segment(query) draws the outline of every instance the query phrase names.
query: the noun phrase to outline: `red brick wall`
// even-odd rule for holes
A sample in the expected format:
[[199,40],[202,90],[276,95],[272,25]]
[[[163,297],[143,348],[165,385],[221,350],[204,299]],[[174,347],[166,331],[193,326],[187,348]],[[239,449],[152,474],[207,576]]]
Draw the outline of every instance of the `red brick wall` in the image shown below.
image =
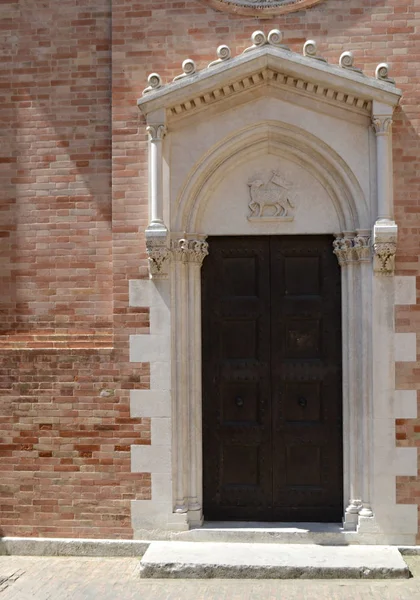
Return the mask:
[[[114,224],[111,191],[111,4],[110,0],[41,0],[1,2],[2,32],[7,61],[2,71],[0,116],[3,136],[0,146],[0,192],[1,296],[0,331],[1,359],[0,454],[2,474],[0,488],[1,534],[82,537],[131,537],[130,499],[150,497],[150,475],[130,474],[130,444],[150,444],[150,420],[129,418],[129,390],[149,387],[149,366],[128,363],[128,335],[148,328],[148,310],[128,309],[127,279],[117,271],[127,261],[138,265],[138,252],[123,226],[139,221],[125,208],[124,216],[118,217],[118,198],[114,202]],[[122,241],[113,251],[112,225]],[[114,297],[113,268],[120,285]]]
[[[299,52],[306,38],[317,39],[319,52],[335,64],[343,50],[353,49],[357,65],[371,76],[377,63],[387,60],[403,96],[394,121],[396,217],[400,228],[397,273],[418,276],[420,152],[420,90],[419,81],[420,47],[416,31],[420,23],[420,5],[414,0],[327,0],[311,9],[266,21],[216,12],[199,0],[112,0],[112,39],[111,35],[111,0],[27,0],[2,3],[4,46],[9,57],[2,82],[0,111],[7,142],[2,145],[0,192],[6,194],[0,205],[1,281],[1,341],[9,350],[3,354],[5,400],[1,412],[5,474],[1,484],[4,535],[130,536],[129,500],[149,497],[149,476],[129,475],[129,443],[150,443],[149,422],[129,419],[128,388],[148,387],[148,365],[128,364],[128,335],[148,328],[148,312],[128,309],[128,279],[147,277],[143,231],[147,222],[147,194],[146,135],[136,104],[151,71],[158,71],[167,82],[180,72],[181,61],[191,56],[201,68],[214,58],[217,45],[227,42],[235,56],[247,46],[254,29],[280,27],[290,48]],[[396,434],[399,445],[420,446],[420,420],[398,421]],[[398,477],[398,501],[420,504],[420,478]],[[420,370],[416,362],[397,365],[398,388],[420,388]],[[419,331],[418,305],[397,309],[397,331]],[[116,391],[109,398],[99,395],[105,387]]]

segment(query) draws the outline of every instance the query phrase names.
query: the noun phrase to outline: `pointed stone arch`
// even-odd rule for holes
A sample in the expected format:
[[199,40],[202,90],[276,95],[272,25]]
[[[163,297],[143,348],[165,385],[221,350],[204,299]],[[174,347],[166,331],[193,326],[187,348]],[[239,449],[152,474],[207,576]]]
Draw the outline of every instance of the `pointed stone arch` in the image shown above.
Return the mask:
[[370,218],[368,204],[361,186],[349,167],[338,154],[323,141],[303,130],[278,121],[261,121],[242,129],[223,139],[194,165],[173,207],[171,229],[175,231],[182,231],[189,234],[201,231],[200,217],[211,196],[211,191],[232,167],[246,161],[266,150],[279,156],[284,156],[296,162],[303,168],[311,172],[327,191],[332,206],[337,214],[341,231],[352,231],[369,228]]

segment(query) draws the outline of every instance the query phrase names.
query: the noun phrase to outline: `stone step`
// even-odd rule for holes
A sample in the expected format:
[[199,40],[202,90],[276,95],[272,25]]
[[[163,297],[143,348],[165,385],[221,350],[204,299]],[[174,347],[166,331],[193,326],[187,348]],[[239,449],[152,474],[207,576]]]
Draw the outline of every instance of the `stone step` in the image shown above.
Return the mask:
[[142,578],[213,578],[282,579],[303,578],[308,579],[359,578],[408,578],[411,573],[397,548],[388,546],[320,546],[313,544],[289,544],[283,545],[251,543],[179,542],[171,542],[152,542],[140,562],[140,572]]
[[[344,530],[341,524],[329,523],[269,523],[247,522],[205,522],[201,527],[192,529],[177,536],[179,541],[214,542],[270,543],[287,544],[313,544],[334,545],[369,544],[369,538],[353,531]],[[378,539],[377,543],[382,544]]]

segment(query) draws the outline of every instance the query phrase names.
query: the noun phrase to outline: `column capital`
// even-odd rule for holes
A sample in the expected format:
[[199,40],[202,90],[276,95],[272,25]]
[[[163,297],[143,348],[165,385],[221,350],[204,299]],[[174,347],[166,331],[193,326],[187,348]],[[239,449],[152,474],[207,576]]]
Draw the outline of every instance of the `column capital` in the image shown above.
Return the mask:
[[208,243],[203,239],[195,239],[180,238],[172,240],[171,247],[172,256],[174,261],[187,262],[195,263],[201,266],[204,259],[208,254]]
[[342,267],[354,262],[369,262],[371,258],[371,236],[370,231],[364,230],[358,230],[355,232],[344,232],[336,235],[336,238],[333,243],[333,251],[337,258],[339,263]]
[[364,230],[358,230],[356,235],[353,240],[354,251],[356,255],[358,261],[363,262],[369,262],[371,259],[371,232]]
[[172,259],[177,262],[182,262],[184,263],[188,262],[188,255],[189,251],[188,244],[188,239],[184,238],[171,239],[171,251]]
[[395,267],[395,257],[397,245],[397,238],[398,228],[395,222],[391,220],[387,220],[383,219],[376,222],[373,229],[374,267],[374,272],[385,275],[393,275]]
[[151,279],[168,279],[168,268],[170,257],[170,252],[167,243],[166,235],[150,235],[150,233],[146,231],[146,250],[148,255],[149,269],[149,274]]
[[337,257],[339,264],[341,267],[345,266],[349,263],[354,261],[355,257],[354,249],[353,244],[353,234],[349,234],[346,232],[344,233],[336,234],[336,238],[333,243],[333,252]]
[[160,123],[156,124],[149,124],[146,128],[149,137],[149,141],[153,142],[157,142],[162,141],[165,136],[167,132],[167,128],[165,124]]
[[384,135],[388,135],[391,131],[392,124],[393,120],[392,121],[392,116],[388,115],[374,115],[372,118],[372,125],[375,132],[377,136]]

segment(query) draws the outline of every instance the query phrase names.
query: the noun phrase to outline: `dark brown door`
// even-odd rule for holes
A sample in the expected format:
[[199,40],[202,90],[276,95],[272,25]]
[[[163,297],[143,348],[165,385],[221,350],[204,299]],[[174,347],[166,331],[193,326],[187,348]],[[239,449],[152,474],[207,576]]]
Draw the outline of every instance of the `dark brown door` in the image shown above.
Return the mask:
[[204,262],[202,272],[204,517],[209,520],[340,521],[342,517],[342,406],[341,371],[341,288],[339,267],[332,250],[332,236],[266,236],[262,237],[209,237],[210,253]]

